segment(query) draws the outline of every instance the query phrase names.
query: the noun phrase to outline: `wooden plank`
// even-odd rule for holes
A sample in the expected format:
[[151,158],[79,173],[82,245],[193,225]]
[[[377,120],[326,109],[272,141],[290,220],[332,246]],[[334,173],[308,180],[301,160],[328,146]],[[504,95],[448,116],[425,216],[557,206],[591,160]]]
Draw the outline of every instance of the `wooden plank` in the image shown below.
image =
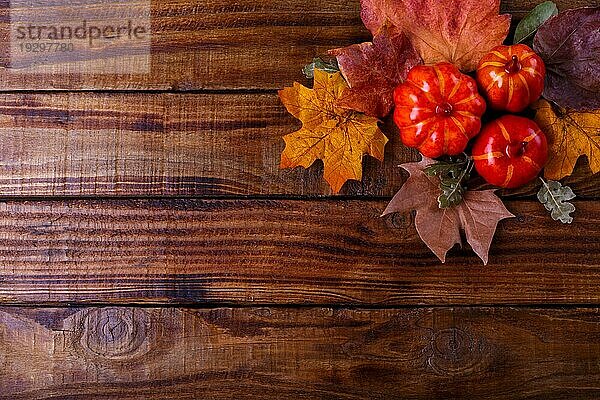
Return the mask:
[[[279,158],[284,146],[282,137],[299,126],[285,111],[275,94],[200,95],[158,94],[154,95],[132,94],[61,93],[57,94],[5,94],[0,96],[0,140],[2,147],[0,162],[0,192],[3,196],[102,195],[225,195],[282,194],[297,195],[331,193],[322,176],[322,163],[309,171],[301,169],[280,171]],[[392,167],[398,160],[389,154],[389,174],[383,173],[381,163],[373,159],[367,161],[367,176],[363,185],[355,181],[351,192],[382,193],[386,183],[394,183],[403,178],[400,171]],[[398,155],[407,155],[407,151],[399,150]]]
[[[299,122],[287,114],[275,94],[182,94],[94,93],[0,94],[0,196],[124,196],[263,195],[315,196],[332,194],[322,177],[322,162],[317,162],[309,169],[279,170],[279,158],[284,146],[282,136],[299,128]],[[362,182],[349,181],[341,192],[346,195],[371,196],[392,196],[401,186],[405,177],[398,164],[416,159],[416,154],[403,146],[392,123],[384,128],[390,138],[383,164],[369,156],[364,159],[364,176]],[[582,165],[568,182],[580,197],[600,197],[600,173],[592,177],[587,165]],[[535,194],[537,182],[519,191],[519,195]]]
[[199,200],[161,200],[85,201],[0,203],[0,300],[5,303],[105,302],[140,303],[333,304],[443,305],[458,304],[594,304],[600,302],[600,202],[576,202],[576,224],[565,225],[552,221],[539,202],[509,202],[507,206],[517,217],[501,223],[491,248],[489,265],[484,266],[469,248],[451,250],[445,266],[436,259],[418,237],[410,216],[379,217],[385,206],[384,201]]
[[[115,89],[138,90],[152,89],[165,90],[228,89],[254,88],[275,89],[296,80],[303,79],[299,70],[315,56],[329,49],[369,40],[369,34],[362,26],[359,15],[359,0],[337,2],[333,1],[251,0],[156,0],[151,2],[152,39],[150,73],[82,74],[70,72],[69,66],[54,65],[54,73],[36,74],[17,74],[14,70],[0,69],[0,89],[92,89],[111,90]],[[4,1],[0,7],[0,65],[8,67],[10,46],[9,23],[10,19],[9,2]],[[536,0],[510,0],[502,2],[501,11],[513,13],[515,22],[540,1]],[[556,0],[560,9],[600,4],[599,0]],[[132,1],[130,11],[149,3],[143,0]],[[96,61],[100,64],[112,61],[102,56]],[[98,7],[107,6],[98,0]],[[86,10],[93,8],[93,3]]]
[[1,308],[0,313],[1,385],[0,399],[84,398],[89,399],[193,399],[198,397],[216,399],[345,399],[384,398],[439,399],[458,398],[481,399],[597,399],[600,395],[600,310],[590,309],[439,308],[388,310],[353,310],[341,308],[289,308],[147,309],[133,308],[25,309]]
[[[359,13],[359,1],[342,2],[310,0],[306,1],[274,0],[257,1],[253,0],[210,0],[134,0],[132,10],[151,4],[151,56],[149,73],[93,74],[69,73],[70,66],[57,64],[55,73],[33,74],[22,74],[15,70],[3,69],[0,74],[1,89],[115,89],[138,90],[150,89],[167,90],[276,88],[285,82],[301,77],[300,69],[315,56],[329,49],[367,40],[368,32],[361,25]],[[8,66],[10,45],[8,2],[4,2],[0,15],[3,47],[3,65]],[[105,2],[98,0],[96,5],[92,0],[85,10],[107,7]],[[97,63],[112,62],[108,56],[101,55]],[[102,21],[102,14],[95,11],[96,19]]]

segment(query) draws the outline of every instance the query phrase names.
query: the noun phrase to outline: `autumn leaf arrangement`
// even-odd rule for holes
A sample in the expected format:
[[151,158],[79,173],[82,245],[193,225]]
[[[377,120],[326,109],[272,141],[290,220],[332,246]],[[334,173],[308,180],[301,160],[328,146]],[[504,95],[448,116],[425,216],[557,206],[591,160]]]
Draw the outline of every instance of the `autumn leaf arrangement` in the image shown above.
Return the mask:
[[442,262],[454,244],[461,244],[461,231],[475,253],[487,264],[490,245],[499,221],[513,216],[494,192],[499,188],[513,189],[537,181],[539,186],[538,198],[553,219],[565,223],[573,222],[573,191],[559,181],[572,174],[578,159],[584,155],[593,174],[600,172],[600,7],[588,7],[559,11],[552,1],[541,3],[520,21],[512,38],[508,38],[511,15],[499,15],[500,0],[361,0],[361,20],[373,36],[372,41],[330,50],[305,67],[304,74],[313,81],[312,89],[297,83],[280,91],[279,96],[288,111],[302,122],[302,129],[284,136],[285,148],[281,156],[281,168],[310,167],[318,158],[324,162],[323,177],[337,194],[347,180],[362,180],[362,157],[367,154],[381,161],[388,138],[381,129],[385,120],[391,118],[399,130],[385,133],[399,136],[403,144],[419,152],[422,160],[400,165],[409,176],[382,214],[415,212],[415,225],[420,238]]

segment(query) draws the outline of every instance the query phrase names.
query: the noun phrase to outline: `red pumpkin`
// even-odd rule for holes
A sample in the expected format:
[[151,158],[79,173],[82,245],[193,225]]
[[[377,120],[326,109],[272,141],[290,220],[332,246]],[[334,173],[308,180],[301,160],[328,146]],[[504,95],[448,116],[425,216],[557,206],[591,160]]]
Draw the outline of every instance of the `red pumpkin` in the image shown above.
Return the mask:
[[516,188],[528,183],[538,175],[546,162],[548,154],[546,137],[535,122],[527,118],[511,115],[505,115],[485,125],[480,134],[475,140],[472,151],[475,169],[488,183],[505,188]]
[[393,119],[400,131],[402,141],[406,146],[416,148],[426,157],[435,158],[445,155],[456,155],[462,153],[465,149],[469,140],[481,130],[481,123],[480,119],[486,108],[484,99],[478,94],[475,80],[468,76],[463,74],[453,65],[449,63],[441,63],[433,66],[417,66],[411,69],[406,80],[395,89],[394,96],[395,107]]
[[489,105],[494,109],[512,112],[520,112],[541,97],[544,86],[544,81],[546,72],[544,62],[532,49],[525,45],[518,44],[510,46],[499,45],[482,58],[477,69],[477,82],[487,98]]

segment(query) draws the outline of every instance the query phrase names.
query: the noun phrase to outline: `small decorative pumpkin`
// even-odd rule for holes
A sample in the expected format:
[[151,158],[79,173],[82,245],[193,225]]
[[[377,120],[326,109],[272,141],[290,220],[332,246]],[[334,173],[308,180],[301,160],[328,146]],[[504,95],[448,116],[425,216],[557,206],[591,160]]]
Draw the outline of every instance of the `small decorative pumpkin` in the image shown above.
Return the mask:
[[511,115],[505,115],[485,125],[481,132],[475,140],[472,151],[475,169],[488,183],[505,188],[515,188],[525,185],[537,176],[547,161],[548,153],[546,137],[535,122],[527,118]]
[[528,46],[521,44],[509,46],[497,46],[482,58],[477,69],[477,81],[482,91],[488,99],[489,104],[493,109],[504,110],[515,113],[522,111],[531,104],[539,99],[543,91],[546,70],[543,60]]
[[478,94],[476,81],[468,76],[463,74],[453,65],[449,63],[440,63],[432,66],[417,66],[411,69],[406,80],[395,89],[394,94],[395,108],[393,118],[400,131],[401,140],[406,146],[416,148],[426,157],[435,158],[445,155],[456,155],[462,153],[465,149],[469,140],[481,130],[481,117],[486,107],[484,99]]

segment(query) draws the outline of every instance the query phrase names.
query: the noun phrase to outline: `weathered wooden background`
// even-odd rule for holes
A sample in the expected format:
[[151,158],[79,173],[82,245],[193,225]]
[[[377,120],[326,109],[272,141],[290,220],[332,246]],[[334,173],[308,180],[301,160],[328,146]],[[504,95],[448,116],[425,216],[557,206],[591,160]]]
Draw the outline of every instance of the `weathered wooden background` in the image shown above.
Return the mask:
[[[600,175],[591,176],[585,160],[567,181],[579,195],[574,225],[554,223],[533,196],[535,187],[504,194],[515,217],[501,223],[486,267],[467,249],[453,249],[447,263],[442,266],[419,239],[409,216],[377,217],[405,177],[396,166],[415,157],[391,134],[384,165],[366,158],[364,181],[348,183],[340,196],[333,196],[321,178],[322,166],[282,171],[277,168],[284,135],[300,126],[280,105],[275,90],[294,81],[306,82],[299,71],[316,53],[369,39],[359,20],[359,1],[305,0],[152,0],[152,61],[150,74],[99,75],[47,74],[33,78],[0,70],[0,399],[247,399],[394,399],[600,399]],[[502,10],[520,18],[539,1],[503,1]],[[0,7],[0,40],[7,41],[8,3]],[[597,0],[560,0],[559,9],[600,4]],[[6,66],[8,54],[0,54],[0,63]]]

